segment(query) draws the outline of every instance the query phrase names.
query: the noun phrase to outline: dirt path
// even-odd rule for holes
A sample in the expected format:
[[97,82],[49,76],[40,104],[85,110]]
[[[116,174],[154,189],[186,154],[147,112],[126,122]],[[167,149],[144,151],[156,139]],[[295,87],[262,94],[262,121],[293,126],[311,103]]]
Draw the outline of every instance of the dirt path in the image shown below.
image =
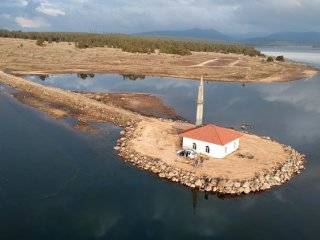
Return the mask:
[[212,60],[208,60],[203,62],[196,65],[191,66],[193,67],[202,67],[210,63],[217,61],[217,59],[210,59]]
[[240,64],[240,60],[237,60],[233,62],[228,65],[232,67],[238,64],[239,62]]

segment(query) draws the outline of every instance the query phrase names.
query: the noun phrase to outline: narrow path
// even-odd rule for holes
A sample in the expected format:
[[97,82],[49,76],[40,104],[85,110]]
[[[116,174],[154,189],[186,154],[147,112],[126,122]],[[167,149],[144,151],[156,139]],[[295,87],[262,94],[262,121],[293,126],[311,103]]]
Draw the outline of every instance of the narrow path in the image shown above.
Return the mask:
[[235,66],[238,62],[239,64],[240,60],[237,60],[229,64],[229,66]]
[[200,63],[196,65],[192,65],[192,67],[201,67],[205,66],[205,65],[210,63],[213,62],[217,61],[219,59],[210,59],[212,60],[208,60],[204,62]]

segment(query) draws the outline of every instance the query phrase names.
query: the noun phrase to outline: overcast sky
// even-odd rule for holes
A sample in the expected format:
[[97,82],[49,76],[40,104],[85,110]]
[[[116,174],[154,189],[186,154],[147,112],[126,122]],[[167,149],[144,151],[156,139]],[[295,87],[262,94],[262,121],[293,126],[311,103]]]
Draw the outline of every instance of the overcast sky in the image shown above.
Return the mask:
[[256,33],[260,34],[283,31],[320,31],[320,0],[0,0],[0,28],[28,31],[87,31],[131,33],[154,30],[180,30],[198,27],[208,29],[212,28],[230,35],[239,35],[247,33]]

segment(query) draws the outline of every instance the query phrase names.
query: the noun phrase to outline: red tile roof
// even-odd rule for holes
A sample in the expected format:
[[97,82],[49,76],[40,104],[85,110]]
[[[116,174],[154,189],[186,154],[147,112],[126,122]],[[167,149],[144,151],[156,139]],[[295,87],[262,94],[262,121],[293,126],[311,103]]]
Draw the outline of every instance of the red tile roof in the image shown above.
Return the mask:
[[228,129],[214,125],[206,125],[199,127],[186,130],[179,134],[180,137],[184,137],[202,141],[219,145],[224,145],[233,141],[241,137],[242,135],[241,133],[230,129]]

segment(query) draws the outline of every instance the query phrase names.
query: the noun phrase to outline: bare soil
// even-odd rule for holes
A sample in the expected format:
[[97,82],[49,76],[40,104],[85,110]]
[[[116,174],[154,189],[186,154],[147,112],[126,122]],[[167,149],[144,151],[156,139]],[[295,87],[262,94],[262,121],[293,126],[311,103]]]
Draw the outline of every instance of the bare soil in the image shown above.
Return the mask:
[[136,112],[145,116],[161,118],[171,119],[175,120],[182,119],[175,111],[172,107],[166,106],[160,98],[149,94],[139,93],[86,93],[82,92],[81,94],[91,99],[97,100],[97,101],[108,104],[108,103],[131,111]]
[[305,65],[289,62],[280,62],[268,63],[265,58],[259,57],[252,57],[233,54],[211,53],[204,53],[194,52],[188,56],[182,56],[166,54],[142,54],[128,53],[118,49],[106,48],[78,49],[73,44],[63,43],[52,43],[48,44],[44,47],[36,46],[35,41],[29,40],[0,38],[0,70],[17,74],[29,74],[80,73],[113,73],[143,75],[184,78],[191,79],[198,79],[203,75],[205,80],[222,81],[253,82],[281,82],[301,79],[310,77],[316,74],[318,71]]
[[[178,134],[183,130],[193,126],[186,123],[174,122],[170,123],[166,122],[161,122],[155,119],[144,119],[137,126],[133,139],[128,143],[131,148],[142,155],[151,156],[152,158],[159,159],[172,166],[188,171],[196,172],[198,176],[205,175],[216,178],[235,180],[235,179],[248,180],[256,176],[257,173],[262,174],[288,159],[289,153],[285,151],[281,144],[253,135],[245,134],[240,138],[240,148],[236,151],[223,159],[205,158],[202,168],[195,168],[192,160],[177,156],[176,151],[182,148]],[[253,158],[239,157],[239,154],[246,156],[253,156]]]

